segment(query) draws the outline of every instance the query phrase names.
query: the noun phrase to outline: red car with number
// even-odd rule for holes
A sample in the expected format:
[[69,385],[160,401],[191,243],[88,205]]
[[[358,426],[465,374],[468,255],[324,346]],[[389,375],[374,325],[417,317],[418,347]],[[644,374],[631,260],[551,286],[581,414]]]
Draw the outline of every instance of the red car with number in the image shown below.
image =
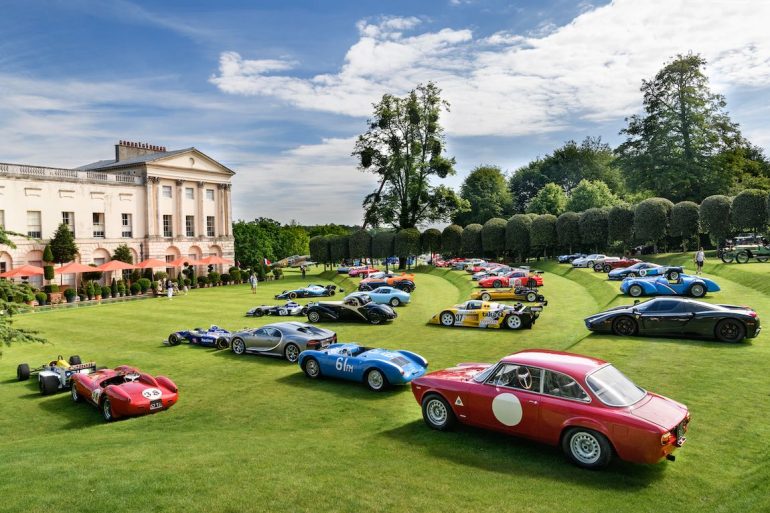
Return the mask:
[[601,272],[608,273],[614,269],[621,268],[625,268],[641,262],[641,260],[633,258],[624,258],[614,259],[608,258],[604,260],[595,264],[593,269],[597,272]]
[[357,276],[362,277],[366,277],[372,273],[379,272],[379,269],[371,267],[366,268],[355,268],[350,270],[348,274],[351,277],[355,277]]
[[528,279],[534,280],[534,286],[539,287],[543,286],[543,279],[541,275],[525,270],[517,269],[509,272],[501,276],[491,276],[481,279],[478,283],[481,288],[494,288],[522,286],[530,286]]
[[158,412],[169,408],[177,402],[178,390],[173,381],[163,376],[154,377],[130,366],[120,366],[113,369],[102,369],[89,374],[72,374],[71,396],[74,402],[86,401],[99,408],[105,420],[110,421],[123,417],[138,416]]
[[613,366],[601,360],[581,355],[547,350],[527,350],[505,357],[496,364],[460,364],[456,367],[430,373],[411,382],[414,396],[422,408],[424,420],[429,427],[442,431],[450,429],[458,422],[524,437],[555,446],[560,446],[568,458],[579,467],[597,469],[606,466],[614,454],[623,460],[636,463],[656,463],[664,459],[674,460],[673,451],[684,444],[690,416],[686,406],[638,387]]

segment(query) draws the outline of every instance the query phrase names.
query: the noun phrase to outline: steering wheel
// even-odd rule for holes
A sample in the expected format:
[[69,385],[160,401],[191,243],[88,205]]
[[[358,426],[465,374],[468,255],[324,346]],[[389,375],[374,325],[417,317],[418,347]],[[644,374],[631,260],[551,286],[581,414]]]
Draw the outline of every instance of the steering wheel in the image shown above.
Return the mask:
[[523,389],[530,390],[532,386],[532,376],[527,367],[520,367],[516,372],[516,377],[519,384]]
[[127,373],[124,377],[125,382],[134,382],[138,380],[140,376],[138,373]]

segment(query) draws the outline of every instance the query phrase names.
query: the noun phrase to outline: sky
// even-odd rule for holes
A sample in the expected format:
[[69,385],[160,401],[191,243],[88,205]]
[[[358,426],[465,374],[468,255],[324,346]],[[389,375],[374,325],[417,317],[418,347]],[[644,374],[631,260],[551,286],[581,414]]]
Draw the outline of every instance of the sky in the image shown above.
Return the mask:
[[455,188],[477,165],[496,165],[509,173],[569,141],[598,136],[613,146],[619,144],[626,117],[641,112],[640,86],[676,54],[698,53],[705,57],[712,90],[726,96],[728,112],[752,143],[770,149],[770,29],[770,2],[741,0],[624,0],[610,1],[528,0],[258,1],[3,0],[0,21],[0,161],[67,168],[114,157],[114,144],[121,140],[141,141],[176,149],[193,146],[233,169],[233,218],[248,220],[266,216],[283,222],[361,224],[361,200],[376,187],[376,175],[359,171],[351,154],[356,137],[365,131],[372,107],[385,93],[403,95],[420,83],[435,82],[452,107],[440,118],[447,135],[447,155],[455,157],[457,174],[443,182]]

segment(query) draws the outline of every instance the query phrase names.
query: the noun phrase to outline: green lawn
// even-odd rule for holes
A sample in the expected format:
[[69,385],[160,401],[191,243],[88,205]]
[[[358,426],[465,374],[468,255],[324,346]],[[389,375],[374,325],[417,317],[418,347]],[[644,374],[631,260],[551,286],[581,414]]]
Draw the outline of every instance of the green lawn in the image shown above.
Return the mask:
[[[556,348],[597,356],[613,362],[640,385],[688,404],[693,416],[687,444],[677,454],[677,461],[648,467],[616,462],[603,472],[584,471],[568,463],[557,448],[466,427],[447,434],[427,429],[408,386],[377,395],[356,383],[306,379],[298,367],[275,358],[235,355],[192,346],[166,347],[161,342],[173,330],[216,324],[232,329],[269,323],[274,318],[246,319],[242,314],[253,304],[272,303],[275,292],[322,278],[310,275],[303,281],[293,272],[283,281],[260,285],[257,297],[244,285],[192,291],[188,296],[19,315],[18,325],[41,330],[51,344],[4,347],[0,368],[0,511],[192,511],[348,512],[371,511],[424,512],[449,511],[757,511],[770,509],[769,403],[770,385],[768,334],[743,344],[587,335],[582,318],[609,305],[627,302],[603,274],[543,262],[548,307],[534,329],[520,332],[443,328],[424,324],[433,314],[467,296],[472,286],[465,273],[439,270],[419,274],[412,304],[398,309],[399,319],[387,326],[324,323],[338,332],[340,340],[417,351],[437,370],[462,361],[491,361],[524,348]],[[78,354],[101,365],[133,364],[153,374],[168,374],[180,387],[179,403],[165,413],[106,424],[90,406],[72,404],[68,394],[40,397],[35,382],[16,383],[15,366],[22,361],[37,365],[58,355]],[[751,305],[767,318],[770,300],[764,287],[770,264],[708,264],[706,269],[724,289],[706,300]],[[346,289],[351,281],[326,273]],[[666,261],[681,261],[685,256],[669,255]]]

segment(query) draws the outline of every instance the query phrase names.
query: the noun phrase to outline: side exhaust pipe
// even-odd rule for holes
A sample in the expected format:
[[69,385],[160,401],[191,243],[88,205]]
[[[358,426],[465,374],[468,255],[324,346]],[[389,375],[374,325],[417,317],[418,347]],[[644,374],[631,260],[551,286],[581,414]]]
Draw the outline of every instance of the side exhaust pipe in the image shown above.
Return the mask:
[[672,462],[676,460],[676,456],[672,454],[669,454],[665,456],[668,461],[672,461]]

